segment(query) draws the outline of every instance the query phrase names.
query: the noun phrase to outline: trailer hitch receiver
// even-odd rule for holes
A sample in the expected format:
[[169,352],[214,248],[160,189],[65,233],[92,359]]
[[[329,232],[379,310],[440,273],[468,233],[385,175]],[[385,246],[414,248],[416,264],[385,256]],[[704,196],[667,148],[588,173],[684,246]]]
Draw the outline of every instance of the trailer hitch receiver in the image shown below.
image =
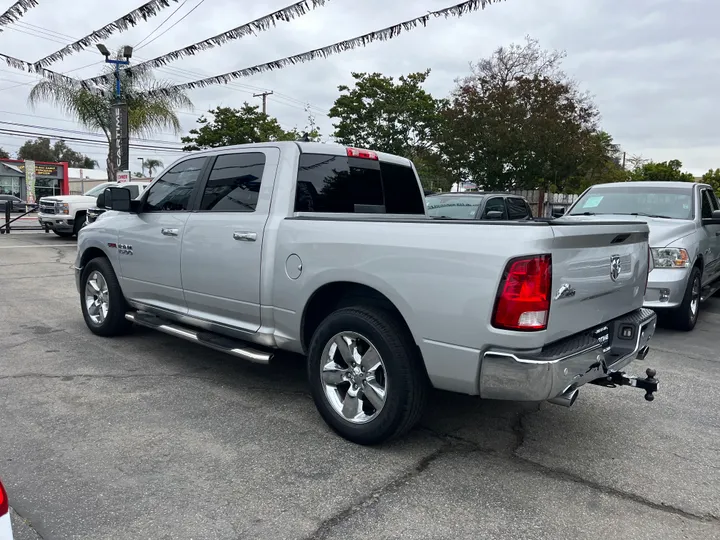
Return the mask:
[[605,376],[591,382],[591,384],[612,388],[619,386],[631,386],[645,390],[645,400],[650,401],[654,401],[654,394],[658,389],[658,381],[655,377],[657,373],[655,369],[649,368],[646,371],[647,378],[630,376],[620,371],[609,371]]

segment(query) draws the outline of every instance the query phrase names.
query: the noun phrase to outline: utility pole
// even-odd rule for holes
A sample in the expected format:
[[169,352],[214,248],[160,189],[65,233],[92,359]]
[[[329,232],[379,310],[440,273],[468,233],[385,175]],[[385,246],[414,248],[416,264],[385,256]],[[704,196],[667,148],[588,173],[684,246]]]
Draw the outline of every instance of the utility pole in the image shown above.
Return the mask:
[[253,97],[262,97],[262,110],[263,114],[266,114],[267,104],[267,96],[273,94],[273,91],[266,91],[257,94],[253,94]]
[[623,152],[622,165],[622,169],[625,170],[626,168],[626,152]]
[[144,177],[144,158],[140,157],[136,158],[141,161],[141,169],[143,177]]

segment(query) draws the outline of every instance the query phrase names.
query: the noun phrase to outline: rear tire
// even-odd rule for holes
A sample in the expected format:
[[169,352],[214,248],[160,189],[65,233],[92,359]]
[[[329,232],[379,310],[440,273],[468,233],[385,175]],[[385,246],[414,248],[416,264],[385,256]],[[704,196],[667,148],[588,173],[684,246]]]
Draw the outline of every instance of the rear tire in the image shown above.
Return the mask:
[[108,259],[101,257],[97,257],[89,262],[82,271],[80,283],[80,295],[82,312],[87,326],[94,334],[105,337],[122,335],[128,332],[132,326],[131,322],[125,319],[125,313],[130,309],[125,299],[114,271]]
[[675,329],[683,331],[689,331],[693,330],[697,322],[700,309],[700,300],[702,289],[701,284],[702,273],[698,267],[694,267],[691,271],[684,297],[682,303],[670,313],[670,324]]
[[378,444],[399,436],[411,429],[420,420],[427,397],[428,383],[417,346],[403,323],[392,313],[377,307],[353,306],[337,310],[320,323],[311,340],[308,357],[308,374],[312,395],[319,412],[327,424],[337,433],[351,442],[364,445]]
[[84,224],[86,219],[85,214],[81,214],[80,216],[77,216],[74,222],[74,226],[73,233],[74,236],[78,236],[79,232],[82,228]]

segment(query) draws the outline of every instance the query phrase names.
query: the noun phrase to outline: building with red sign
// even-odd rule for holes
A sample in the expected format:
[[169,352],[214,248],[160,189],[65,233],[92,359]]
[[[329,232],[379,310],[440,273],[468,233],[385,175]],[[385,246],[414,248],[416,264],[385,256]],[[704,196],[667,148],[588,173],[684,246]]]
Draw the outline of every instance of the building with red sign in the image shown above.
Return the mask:
[[35,173],[34,178],[34,192],[28,198],[28,179],[32,185],[32,179],[26,178],[26,164],[25,160],[9,159],[0,159],[0,193],[14,195],[25,201],[30,200],[38,201],[41,197],[59,195],[66,195],[70,193],[69,184],[68,162],[55,163],[51,162],[34,162]]

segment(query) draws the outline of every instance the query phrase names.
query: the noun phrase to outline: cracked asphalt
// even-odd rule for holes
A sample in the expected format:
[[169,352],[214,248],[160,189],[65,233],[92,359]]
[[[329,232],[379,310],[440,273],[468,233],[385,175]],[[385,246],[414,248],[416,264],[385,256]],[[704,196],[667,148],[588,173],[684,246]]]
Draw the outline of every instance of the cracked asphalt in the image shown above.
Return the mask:
[[332,434],[315,411],[306,386],[303,358],[285,355],[269,366],[252,365],[142,328],[119,340],[94,337],[84,326],[70,268],[75,254],[74,242],[41,233],[14,233],[0,238],[0,475],[9,493],[16,539],[332,539],[379,538],[598,539],[720,539],[720,346],[720,298],[710,299],[694,332],[686,334],[659,329],[647,359],[630,366],[639,374],[647,367],[657,368],[661,390],[650,404],[637,389],[583,388],[574,407],[481,401],[465,396],[435,392],[421,426],[399,441],[377,448],[356,447]]

